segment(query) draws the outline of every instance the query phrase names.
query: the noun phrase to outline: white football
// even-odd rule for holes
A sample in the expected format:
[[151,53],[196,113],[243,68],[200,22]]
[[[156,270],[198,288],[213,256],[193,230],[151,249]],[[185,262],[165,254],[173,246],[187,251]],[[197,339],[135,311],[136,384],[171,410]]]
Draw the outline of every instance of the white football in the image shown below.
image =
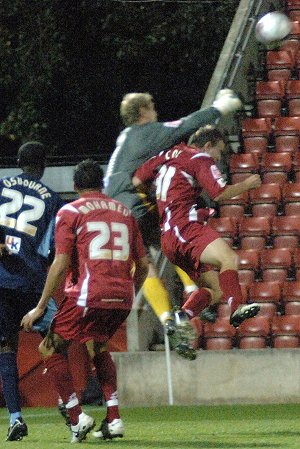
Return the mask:
[[257,22],[255,30],[256,38],[258,41],[264,44],[268,44],[277,41],[279,41],[287,36],[291,32],[292,26],[291,20],[284,14],[278,11],[274,11],[266,14]]

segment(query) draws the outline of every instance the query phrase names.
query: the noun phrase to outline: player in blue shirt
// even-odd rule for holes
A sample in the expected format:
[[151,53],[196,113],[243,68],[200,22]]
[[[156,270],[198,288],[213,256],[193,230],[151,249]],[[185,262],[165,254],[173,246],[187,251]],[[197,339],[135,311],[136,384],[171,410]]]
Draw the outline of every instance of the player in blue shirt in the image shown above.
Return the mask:
[[[0,228],[4,234],[6,251],[1,251],[0,258],[0,374],[2,381],[4,396],[10,417],[10,424],[7,436],[7,441],[20,440],[29,433],[26,424],[22,418],[18,385],[17,352],[18,336],[22,317],[36,305],[42,292],[47,274],[49,253],[53,250],[55,217],[63,202],[59,195],[43,184],[40,180],[45,170],[46,152],[44,145],[38,142],[28,142],[20,147],[18,154],[18,164],[23,174],[0,179]],[[41,333],[47,329],[56,307],[53,301],[42,319],[37,323],[35,330]]]

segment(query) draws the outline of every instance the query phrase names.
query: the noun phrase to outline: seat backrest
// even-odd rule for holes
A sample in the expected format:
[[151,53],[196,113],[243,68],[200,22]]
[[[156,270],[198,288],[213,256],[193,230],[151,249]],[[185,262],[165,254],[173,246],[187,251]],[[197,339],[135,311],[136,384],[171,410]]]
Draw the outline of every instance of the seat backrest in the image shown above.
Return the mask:
[[292,255],[292,251],[287,248],[267,248],[261,251],[260,258],[261,267],[263,270],[267,268],[285,268],[289,270],[291,267],[293,262]]
[[240,154],[232,154],[230,155],[229,164],[229,169],[230,173],[245,173],[243,172],[255,173],[259,171],[259,164],[258,159],[256,155],[252,153],[244,153]]
[[281,284],[276,282],[266,281],[260,281],[262,282],[257,282],[249,286],[248,290],[249,302],[270,302],[279,303],[281,299]]
[[299,236],[300,234],[300,223],[299,216],[276,216],[272,218],[271,223],[271,232],[273,236],[278,235],[295,235]]
[[212,217],[208,219],[208,225],[214,229],[221,234],[221,236],[231,237],[233,238],[237,237],[238,232],[237,223],[232,217]]
[[292,157],[290,153],[286,152],[282,152],[280,153],[265,153],[261,163],[261,170],[264,171],[278,171],[278,172],[282,171],[286,173],[287,173],[291,172],[292,166]]
[[282,195],[283,201],[284,203],[289,202],[300,202],[300,182],[296,183],[288,183],[283,185],[282,188]]
[[251,269],[255,271],[258,271],[260,267],[260,251],[253,249],[244,250],[242,249],[237,249],[236,252],[238,254],[239,258],[239,270],[242,270]]
[[249,193],[249,200],[250,204],[263,203],[280,203],[282,199],[281,192],[281,186],[275,183],[272,183],[268,184],[263,184],[259,187],[255,189],[250,190]]
[[237,330],[237,334],[239,337],[254,336],[262,336],[266,337],[269,336],[271,329],[271,323],[270,319],[266,316],[257,316],[246,320],[239,326]]
[[281,80],[272,80],[274,81],[267,80],[269,81],[257,81],[256,84],[256,91],[255,89],[256,100],[267,99],[274,99],[283,100],[285,96],[285,83]]
[[284,302],[296,302],[294,301],[300,302],[300,281],[287,281],[283,283],[282,292],[282,297]]
[[275,136],[280,135],[299,135],[300,133],[300,117],[276,117],[274,123],[274,134]]
[[274,69],[283,68],[290,69],[294,68],[295,64],[295,60],[292,53],[290,51],[284,50],[269,50],[271,51],[267,51],[266,58],[266,66],[267,70]]
[[292,98],[300,98],[300,80],[296,80],[292,79],[294,80],[288,80],[286,86],[286,97],[287,99]]
[[271,328],[273,336],[274,335],[299,335],[300,333],[300,324],[299,315],[275,315],[272,319]]
[[239,227],[239,235],[240,237],[249,236],[262,236],[267,237],[270,235],[271,227],[270,219],[267,217],[244,217],[241,221]]
[[247,118],[242,121],[241,128],[243,137],[255,137],[260,136],[264,137],[269,138],[270,135],[272,131],[272,120],[269,118]]

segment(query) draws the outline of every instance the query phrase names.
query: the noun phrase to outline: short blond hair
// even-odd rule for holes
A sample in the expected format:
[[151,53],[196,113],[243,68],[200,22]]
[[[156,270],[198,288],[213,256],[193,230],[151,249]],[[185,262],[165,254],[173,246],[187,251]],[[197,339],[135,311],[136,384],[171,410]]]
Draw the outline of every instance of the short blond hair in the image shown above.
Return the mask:
[[148,93],[127,93],[123,98],[120,107],[120,114],[123,122],[125,126],[129,126],[133,124],[138,122],[140,115],[140,108],[142,107],[149,108],[153,102],[153,97]]

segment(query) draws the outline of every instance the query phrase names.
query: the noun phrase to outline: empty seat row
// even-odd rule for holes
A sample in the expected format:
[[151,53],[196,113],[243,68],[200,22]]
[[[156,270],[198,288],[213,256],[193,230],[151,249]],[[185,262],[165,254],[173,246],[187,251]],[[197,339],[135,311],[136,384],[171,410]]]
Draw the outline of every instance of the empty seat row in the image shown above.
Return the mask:
[[200,324],[198,329],[199,335],[195,347],[202,348],[208,350],[229,350],[235,347],[242,349],[262,349],[268,346],[275,348],[298,348],[300,345],[300,321],[298,315],[275,315],[270,319],[261,315],[247,320],[236,330],[230,325],[227,317],[219,317],[214,324],[208,323]]
[[295,248],[299,246],[300,230],[300,223],[299,216],[250,217],[245,216],[240,218],[228,217],[212,217],[208,219],[208,224],[216,230],[231,246],[242,249],[262,249],[267,246],[277,248]]
[[294,116],[300,116],[300,79],[295,80],[290,80],[285,83],[281,80],[256,81],[255,97],[256,101],[256,111],[258,117],[266,117],[275,118],[283,115]]

